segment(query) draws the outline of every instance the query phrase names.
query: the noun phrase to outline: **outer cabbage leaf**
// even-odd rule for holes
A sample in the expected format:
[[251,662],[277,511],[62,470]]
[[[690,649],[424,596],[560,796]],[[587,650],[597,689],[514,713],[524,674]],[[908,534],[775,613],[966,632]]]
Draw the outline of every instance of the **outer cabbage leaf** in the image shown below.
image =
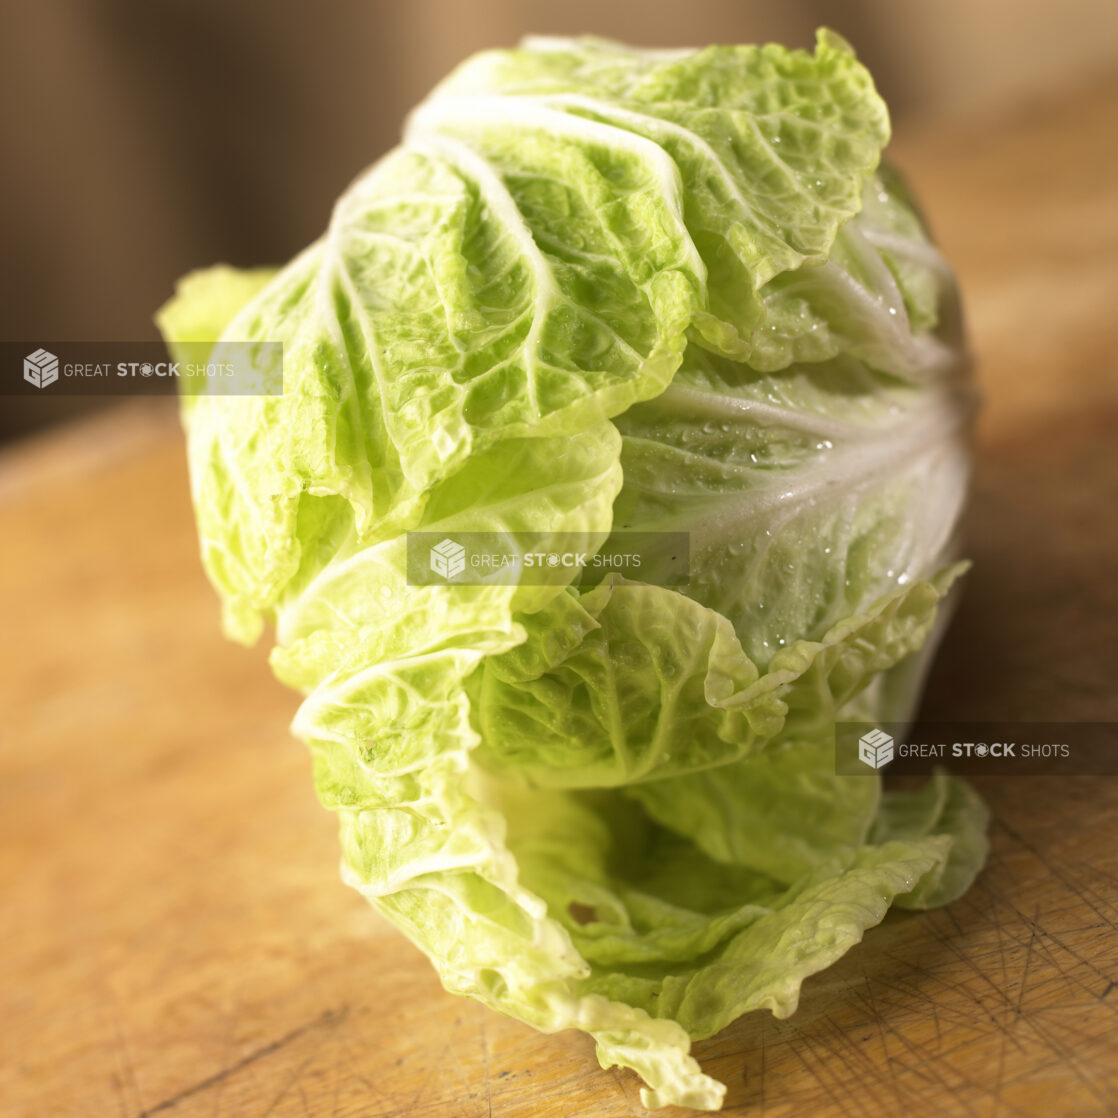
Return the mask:
[[914,842],[940,830],[952,834],[953,841],[948,857],[920,882],[916,889],[896,899],[901,908],[924,909],[946,904],[960,896],[970,887],[978,870],[985,862],[989,847],[987,835],[989,811],[975,791],[964,782],[939,771],[918,790],[895,790],[886,794],[871,833],[872,841],[885,842],[897,839]]
[[[881,598],[863,613],[843,619],[818,641],[798,641],[778,652],[763,675],[745,654],[727,618],[670,589],[615,580],[579,595],[572,589],[525,622],[526,643],[486,660],[470,686],[484,747],[479,757],[483,762],[543,785],[577,787],[641,785],[646,807],[660,801],[678,804],[677,789],[687,789],[687,781],[665,779],[714,769],[699,786],[710,790],[707,804],[720,799],[714,788],[729,778],[720,766],[751,755],[768,742],[793,734],[825,740],[838,712],[873,679],[922,647],[935,618],[937,604],[962,568],[957,566]],[[700,818],[706,812],[701,794],[693,800]],[[752,830],[751,819],[741,816],[739,826]]]
[[[667,190],[679,193],[680,236],[702,255],[710,301],[692,317],[696,337],[716,351],[747,361],[764,352],[768,363],[787,364],[791,354],[780,355],[767,315],[765,286],[775,277],[827,261],[840,226],[859,211],[864,179],[876,166],[888,132],[888,115],[867,73],[841,38],[821,31],[815,55],[776,47],[726,46],[691,52],[636,52],[602,41],[535,41],[522,50],[482,53],[458,69],[410,118],[408,141],[423,144],[461,136],[523,189],[540,208],[558,215],[608,202],[595,188],[615,175],[618,159],[637,158],[657,170]],[[574,256],[592,249],[560,227],[553,236]]]
[[[175,298],[158,311],[157,322],[176,360],[205,360],[217,339],[221,337],[235,314],[258,293],[276,275],[273,269],[240,270],[220,265],[189,274],[178,282]],[[194,397],[184,397],[187,402]]]
[[[747,865],[716,862],[673,832],[659,829],[619,792],[561,792],[492,784],[490,793],[508,823],[508,842],[521,868],[522,880],[543,898],[591,969],[577,987],[681,1024],[692,1039],[711,1035],[743,1013],[763,1007],[784,1018],[796,1010],[802,979],[832,963],[882,918],[892,900],[917,905],[941,885],[944,865],[956,867],[955,888],[961,891],[975,875],[983,856],[972,843],[985,826],[984,808],[963,784],[939,781],[939,798],[957,807],[924,813],[919,835],[865,838],[871,811],[860,811],[861,830],[834,836],[789,878],[773,877]],[[792,785],[791,809],[832,811],[832,788],[812,785],[802,754],[785,749],[763,753],[776,777]],[[799,829],[775,818],[765,802],[773,790],[761,781],[737,804],[788,836]],[[877,777],[840,777],[867,806],[876,799]],[[659,1088],[641,1095],[649,1107],[682,1100]],[[626,1060],[599,1036],[599,1057],[604,1065]],[[940,902],[956,894],[941,891]]]

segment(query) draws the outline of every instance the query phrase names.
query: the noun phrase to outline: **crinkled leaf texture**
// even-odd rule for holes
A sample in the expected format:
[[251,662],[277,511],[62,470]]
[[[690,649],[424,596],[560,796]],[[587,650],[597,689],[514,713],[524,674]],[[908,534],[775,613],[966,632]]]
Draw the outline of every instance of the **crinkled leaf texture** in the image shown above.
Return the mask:
[[[646,1080],[645,1104],[718,1108],[725,1090],[689,1057],[689,1044],[753,1008],[791,1014],[803,979],[843,954],[894,902],[916,908],[948,901],[966,888],[985,856],[985,810],[965,785],[941,776],[917,793],[882,794],[877,776],[835,776],[831,737],[836,717],[904,718],[915,700],[945,596],[959,572],[954,535],[966,484],[970,403],[952,278],[894,175],[878,163],[888,130],[885,107],[847,45],[824,31],[813,54],[772,46],[645,54],[603,42],[543,40],[469,60],[412,115],[404,141],[342,195],[325,236],[277,273],[202,272],[186,279],[159,319],[173,351],[193,354],[217,338],[282,341],[286,392],[278,398],[190,398],[183,406],[204,566],[222,596],[229,635],[248,642],[275,623],[274,671],[307,695],[294,724],[312,750],[318,795],[340,817],[344,876],[429,955],[446,986],[546,1030],[580,1027],[596,1039],[601,1063],[631,1066]],[[655,554],[641,583],[614,578],[597,585],[408,586],[404,562],[407,531],[609,532],[619,528],[689,533],[692,579],[682,591],[658,585]]]

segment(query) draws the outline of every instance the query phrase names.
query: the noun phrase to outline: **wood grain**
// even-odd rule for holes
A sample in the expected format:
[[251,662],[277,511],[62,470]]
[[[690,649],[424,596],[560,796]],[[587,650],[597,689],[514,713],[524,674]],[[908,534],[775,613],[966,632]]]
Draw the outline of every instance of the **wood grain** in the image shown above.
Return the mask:
[[[433,1118],[608,1118],[641,1113],[634,1076],[599,1070],[582,1035],[547,1037],[443,992],[423,958],[337,880],[333,822],[312,796],[308,758],[287,733],[296,698],[271,680],[261,652],[233,648],[219,637],[215,599],[198,570],[180,437],[169,412],[146,406],[128,408],[7,454],[0,468],[0,882],[0,1113],[6,1116],[429,1116]],[[1118,155],[1100,143],[1118,121],[1118,81],[1029,109],[999,128],[979,121],[910,138],[899,152],[963,281],[986,398],[971,536],[976,568],[930,685],[927,714],[1115,721],[1118,377]],[[969,895],[942,912],[892,916],[835,967],[807,982],[800,1012],[785,1023],[757,1013],[696,1048],[707,1068],[730,1084],[729,1113],[773,1116],[1082,1116],[1118,1114],[1118,788],[1114,779],[1072,778],[984,782],[995,817],[991,863]]]

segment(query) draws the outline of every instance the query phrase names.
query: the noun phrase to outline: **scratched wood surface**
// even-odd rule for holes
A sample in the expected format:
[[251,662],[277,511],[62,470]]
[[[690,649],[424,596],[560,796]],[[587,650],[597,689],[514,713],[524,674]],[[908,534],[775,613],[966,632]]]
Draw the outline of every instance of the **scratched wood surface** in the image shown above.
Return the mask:
[[[432,1118],[605,1118],[642,1112],[632,1075],[598,1070],[588,1041],[572,1033],[548,1038],[443,992],[420,955],[337,880],[333,820],[313,800],[308,759],[286,731],[296,698],[270,679],[261,651],[238,650],[219,638],[215,602],[197,567],[179,435],[167,410],[133,406],[8,453],[0,462],[0,1108],[3,1116],[428,1116]],[[977,121],[912,137],[899,151],[963,280],[986,397],[971,531],[976,568],[930,685],[926,711],[961,717],[1114,720],[1118,475],[1118,157],[1112,139],[1118,112],[1118,81],[1032,107],[998,128]],[[969,895],[942,912],[891,917],[836,966],[806,983],[801,1010],[788,1022],[757,1013],[696,1048],[707,1069],[729,1083],[729,1112],[781,1116],[1078,1116],[1118,1114],[1118,793],[1115,779],[1069,778],[985,782],[994,817],[990,866]]]

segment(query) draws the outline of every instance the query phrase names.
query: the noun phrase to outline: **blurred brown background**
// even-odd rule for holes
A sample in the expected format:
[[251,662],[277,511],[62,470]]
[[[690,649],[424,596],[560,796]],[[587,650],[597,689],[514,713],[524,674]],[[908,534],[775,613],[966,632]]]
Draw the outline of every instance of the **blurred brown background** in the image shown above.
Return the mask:
[[[848,37],[872,70],[901,130],[924,118],[999,111],[1058,86],[1087,80],[1118,68],[1118,6],[1110,0],[949,0],[923,5],[874,0],[828,3],[817,0],[688,0],[668,3],[645,0],[429,0],[307,3],[248,0],[39,0],[0,7],[0,40],[8,51],[0,76],[0,149],[7,171],[0,186],[4,287],[0,307],[0,339],[129,340],[155,337],[150,317],[183,272],[221,260],[242,266],[283,261],[320,234],[334,199],[354,175],[394,143],[404,113],[453,65],[478,48],[513,43],[525,33],[598,34],[649,46],[775,40],[809,47],[815,27],[826,22]],[[0,441],[97,404],[98,400],[0,400]]]

